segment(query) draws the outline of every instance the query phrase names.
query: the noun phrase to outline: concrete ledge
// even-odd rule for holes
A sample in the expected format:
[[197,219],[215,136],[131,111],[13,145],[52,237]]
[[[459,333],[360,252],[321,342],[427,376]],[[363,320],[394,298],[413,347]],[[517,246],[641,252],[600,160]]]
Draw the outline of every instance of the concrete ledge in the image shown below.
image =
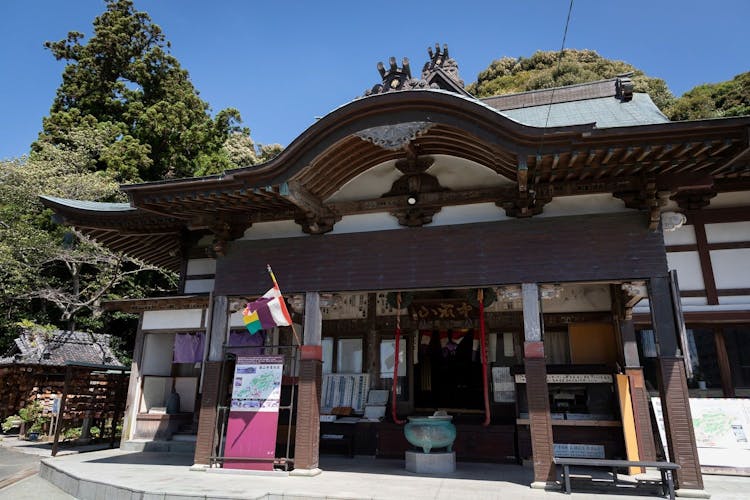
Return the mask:
[[102,482],[81,478],[72,473],[60,469],[46,460],[41,460],[39,476],[79,500],[107,500],[111,499],[126,500],[183,500],[187,498],[206,499],[205,495],[199,495],[181,494],[177,495],[161,492],[149,492],[144,490],[108,484]]
[[681,488],[683,489],[676,489],[674,494],[678,497],[687,498],[696,498],[707,499],[711,497],[709,493],[704,490]]
[[295,469],[288,472],[289,476],[308,477],[316,476],[322,474],[322,470],[319,468],[314,468],[312,469]]
[[[273,471],[253,470],[236,469],[214,468],[206,468],[200,469],[207,473],[214,474],[239,475],[252,476],[281,477],[288,477],[291,473],[291,471],[272,470]],[[321,469],[315,469],[319,471]]]
[[535,481],[530,484],[531,489],[538,489],[548,491],[560,491],[561,487],[558,483],[554,482]]
[[123,451],[146,452],[176,453],[191,454],[195,454],[195,442],[187,441],[165,441],[155,440],[157,441],[136,439],[122,442],[119,448]]

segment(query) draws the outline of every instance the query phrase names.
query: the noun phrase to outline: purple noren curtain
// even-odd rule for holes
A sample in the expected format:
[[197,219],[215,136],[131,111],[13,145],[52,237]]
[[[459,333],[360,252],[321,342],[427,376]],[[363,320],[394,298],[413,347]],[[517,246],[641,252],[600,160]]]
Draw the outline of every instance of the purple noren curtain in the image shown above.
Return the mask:
[[[243,330],[233,331],[230,332],[229,341],[229,346],[228,351],[241,355],[259,355],[263,354],[262,346],[265,344],[266,332],[261,330],[252,336],[247,330]],[[254,347],[257,349],[247,349]]]
[[173,363],[191,363],[202,362],[203,356],[205,336],[203,331],[193,333],[179,333],[175,334]]

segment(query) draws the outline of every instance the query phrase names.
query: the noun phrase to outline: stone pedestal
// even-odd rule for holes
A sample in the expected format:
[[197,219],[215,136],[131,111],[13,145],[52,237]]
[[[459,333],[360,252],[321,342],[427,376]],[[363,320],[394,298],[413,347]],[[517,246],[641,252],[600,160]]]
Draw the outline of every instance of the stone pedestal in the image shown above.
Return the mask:
[[456,463],[455,452],[429,453],[425,453],[413,451],[405,451],[406,470],[412,472],[424,474],[442,474],[455,472],[456,468]]

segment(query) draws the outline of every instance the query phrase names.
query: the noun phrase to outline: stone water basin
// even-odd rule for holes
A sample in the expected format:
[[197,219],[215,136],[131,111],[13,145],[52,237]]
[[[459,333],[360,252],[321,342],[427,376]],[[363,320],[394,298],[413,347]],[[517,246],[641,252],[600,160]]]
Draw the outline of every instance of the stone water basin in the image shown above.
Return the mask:
[[446,448],[448,452],[451,452],[453,443],[456,437],[456,428],[452,421],[452,416],[440,416],[412,417],[408,417],[409,422],[405,426],[404,431],[407,441],[414,446],[422,449],[424,453],[428,453],[435,448]]

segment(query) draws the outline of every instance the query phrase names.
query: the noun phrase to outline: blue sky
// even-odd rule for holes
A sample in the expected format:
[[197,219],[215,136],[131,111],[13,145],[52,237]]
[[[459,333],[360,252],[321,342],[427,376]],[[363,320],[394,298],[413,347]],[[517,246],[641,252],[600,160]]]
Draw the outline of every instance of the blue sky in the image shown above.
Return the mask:
[[[358,96],[380,80],[375,65],[391,56],[409,58],[416,74],[427,59],[426,48],[437,43],[448,43],[451,55],[457,60],[462,78],[468,84],[495,59],[505,56],[530,56],[535,51],[560,49],[569,0],[385,2],[336,1],[158,0],[135,0],[136,7],[149,13],[172,43],[172,52],[191,75],[193,83],[215,112],[228,106],[239,109],[256,142],[288,144],[319,117]],[[594,49],[605,57],[627,61],[654,77],[664,78],[676,96],[701,83],[723,81],[750,69],[750,38],[746,33],[750,10],[749,0],[657,0],[643,1],[575,0],[565,47]],[[60,81],[63,67],[42,47],[45,40],[62,40],[71,29],[90,34],[93,19],[105,9],[103,0],[3,0],[0,4],[0,28],[6,39],[0,50],[3,74],[0,80],[0,159],[26,154],[42,125]]]

